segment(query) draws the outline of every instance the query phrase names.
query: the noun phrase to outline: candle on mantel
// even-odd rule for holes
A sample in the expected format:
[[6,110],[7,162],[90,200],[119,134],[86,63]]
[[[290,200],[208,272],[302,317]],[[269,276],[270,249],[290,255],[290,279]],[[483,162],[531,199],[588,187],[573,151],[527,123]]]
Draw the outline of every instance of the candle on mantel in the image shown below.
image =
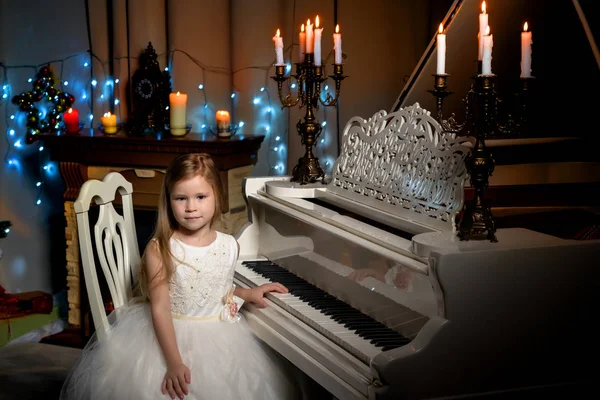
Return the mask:
[[101,121],[104,131],[105,134],[113,134],[117,132],[117,128],[116,115],[112,114],[110,112],[106,112],[101,119]]
[[437,36],[437,74],[445,74],[445,66],[446,44],[446,36],[443,32],[443,26],[440,22],[439,28],[439,32]]
[[283,56],[283,40],[281,36],[280,35],[280,31],[278,28],[276,34],[272,39],[275,43],[276,61],[276,65],[284,65]]
[[524,24],[523,31],[521,34],[521,78],[530,78],[531,76],[532,46],[532,32],[528,31],[528,24],[526,21]]
[[335,33],[333,34],[334,44],[334,54],[335,52],[334,60],[335,64],[342,64],[342,42],[341,33],[339,33],[340,29],[339,28],[339,24],[336,25]]
[[314,49],[314,39],[313,24],[310,23],[310,19],[307,20],[306,31],[306,53],[313,53]]
[[489,24],[486,28],[486,33],[484,37],[483,57],[482,62],[482,75],[492,75],[491,65],[492,57],[493,40],[493,36],[490,32]]
[[178,136],[182,136],[187,133],[186,128],[186,116],[187,94],[179,92],[175,93],[170,93],[169,96],[170,106],[169,104],[170,115],[169,128],[171,135]]
[[301,26],[301,30],[299,34],[299,62],[303,62],[304,58],[304,55],[306,51],[306,36],[305,27],[303,23]]
[[486,4],[483,0],[481,7],[482,11],[479,15],[479,22],[478,45],[478,60],[482,62],[483,56],[483,42],[487,25],[488,27],[488,15],[486,12]]
[[79,115],[78,110],[72,109],[74,108],[69,108],[67,112],[66,113],[65,112],[63,117],[65,126],[67,132],[71,133],[75,133],[79,131]]
[[319,28],[319,18],[317,14],[315,22],[314,37],[314,62],[316,66],[320,66],[321,64],[321,41],[323,28]]
[[226,132],[230,130],[230,114],[228,111],[224,110],[218,110],[216,113],[217,128],[218,132]]

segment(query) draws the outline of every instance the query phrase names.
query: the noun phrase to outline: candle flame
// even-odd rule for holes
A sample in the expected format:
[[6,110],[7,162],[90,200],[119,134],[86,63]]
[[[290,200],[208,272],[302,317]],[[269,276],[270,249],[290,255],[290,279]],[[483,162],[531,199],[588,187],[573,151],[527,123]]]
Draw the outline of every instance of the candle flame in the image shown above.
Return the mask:
[[112,115],[110,114],[112,113],[108,112],[104,114],[104,117],[109,117]]
[[318,28],[319,26],[319,17],[317,14],[315,22],[315,27]]
[[486,3],[484,0],[482,3],[481,10],[482,8],[482,13],[484,13],[485,15],[486,11]]
[[335,29],[335,33],[339,33],[339,24],[337,24]]
[[444,24],[440,23],[439,28],[439,34],[442,34],[443,32],[443,25]]
[[310,19],[308,19],[307,22],[307,27],[311,25],[310,23]]
[[[276,36],[277,37],[281,36],[280,35],[280,29],[277,29]],[[179,92],[178,93],[179,95]]]
[[180,96],[180,92],[178,91],[176,95],[179,96]]
[[487,35],[485,36],[490,35],[490,26],[488,26],[490,25],[486,26],[485,35]]
[[73,109],[72,111],[72,108],[69,108],[68,111],[68,113],[72,113]]
[[303,23],[301,26],[301,32],[304,32],[305,30],[305,26]]
[[525,22],[523,28],[523,29],[526,33],[528,30],[528,24],[529,23]]

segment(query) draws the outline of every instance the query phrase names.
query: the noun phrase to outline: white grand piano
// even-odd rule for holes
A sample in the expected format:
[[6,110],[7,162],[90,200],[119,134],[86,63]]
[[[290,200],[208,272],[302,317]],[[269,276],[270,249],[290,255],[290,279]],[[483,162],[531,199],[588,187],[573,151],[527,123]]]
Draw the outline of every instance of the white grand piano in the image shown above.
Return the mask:
[[246,305],[243,312],[255,334],[339,399],[415,399],[473,395],[500,398],[511,394],[574,393],[591,380],[596,369],[585,365],[598,354],[598,341],[592,328],[598,306],[600,240],[569,240],[522,228],[498,229],[496,244],[486,240],[459,242],[455,233],[455,216],[462,206],[466,173],[463,161],[469,146],[460,139],[441,133],[439,124],[417,104],[388,114],[383,110],[367,120],[357,117],[349,120],[343,132],[341,153],[326,184],[297,185],[282,177],[246,178],[243,189],[250,211],[250,221],[237,235],[241,250],[235,276],[236,285],[249,287],[276,280],[290,288],[290,294],[268,294],[269,307],[261,309]]

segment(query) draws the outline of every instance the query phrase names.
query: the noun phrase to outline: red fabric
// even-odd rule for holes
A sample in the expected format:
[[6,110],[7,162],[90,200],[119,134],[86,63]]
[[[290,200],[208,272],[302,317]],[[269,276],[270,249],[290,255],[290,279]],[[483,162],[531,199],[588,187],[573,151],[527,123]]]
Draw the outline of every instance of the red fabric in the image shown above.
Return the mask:
[[18,299],[16,296],[6,293],[6,290],[0,284],[0,318],[7,318],[13,314],[19,311],[18,303]]
[[600,225],[596,224],[589,226],[581,230],[575,235],[575,239],[578,240],[591,240],[600,239]]
[[16,295],[7,293],[5,289],[0,284],[0,319],[13,318],[19,316],[37,313],[40,314],[47,314],[51,313],[53,306],[53,300],[51,295],[40,291],[20,293]]

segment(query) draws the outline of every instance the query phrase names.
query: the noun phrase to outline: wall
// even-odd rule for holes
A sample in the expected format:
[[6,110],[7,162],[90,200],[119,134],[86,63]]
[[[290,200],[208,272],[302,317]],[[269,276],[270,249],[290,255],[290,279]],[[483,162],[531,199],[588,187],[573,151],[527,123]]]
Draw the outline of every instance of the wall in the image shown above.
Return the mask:
[[[122,121],[127,115],[127,75],[137,69],[137,58],[150,40],[158,51],[161,67],[172,66],[173,88],[189,93],[188,114],[196,129],[214,123],[214,111],[222,108],[232,110],[234,122],[247,122],[237,134],[267,134],[254,175],[277,175],[289,172],[304,151],[295,128],[297,121],[303,117],[304,109],[281,110],[275,83],[271,78],[275,56],[271,39],[278,27],[283,31],[286,61],[297,61],[297,40],[300,24],[319,15],[324,28],[323,41],[324,59],[331,69],[334,23],[334,3],[314,0],[194,1],[130,0],[128,11],[125,0],[113,0],[109,9],[104,1],[90,1],[90,38],[86,21],[85,1],[63,0],[55,2],[0,0],[0,61],[11,67],[6,76],[11,83],[10,96],[32,89],[27,80],[42,63],[69,58],[52,64],[59,79],[71,81],[61,88],[74,94],[81,117],[90,127],[98,124],[100,116],[110,108],[106,99],[99,99],[107,91],[104,80],[110,67],[108,37],[114,35],[114,77],[122,79],[115,87],[115,97],[121,101],[115,109]],[[317,119],[328,122],[316,152],[326,170],[330,169],[337,154],[338,121],[341,129],[348,119],[357,114],[367,118],[380,109],[390,110],[407,77],[430,39],[432,4],[449,3],[443,0],[419,1],[378,1],[339,0],[337,19],[343,33],[344,73],[349,77],[343,82],[339,108],[319,109]],[[5,256],[0,263],[0,283],[10,292],[37,290],[55,293],[65,288],[64,221],[61,197],[63,186],[55,163],[42,173],[40,168],[49,162],[37,143],[16,148],[14,144],[22,131],[16,135],[0,141],[0,152],[7,157],[0,165],[0,219],[13,221],[13,229],[7,238],[0,241]],[[24,128],[23,113],[17,113],[9,98],[0,103],[0,132],[7,132],[8,127]],[[92,69],[83,66],[93,48]],[[84,93],[93,93],[94,104],[82,99]],[[7,163],[13,155],[18,155],[19,165]],[[90,88],[92,77],[99,81],[93,92]],[[199,82],[204,84],[204,90],[197,89]],[[37,180],[45,183],[36,188]]]
[[[500,105],[500,113],[503,118],[514,103],[519,89],[521,32],[526,21],[532,34],[532,79],[530,83],[528,115],[533,129],[527,135],[542,137],[578,137],[591,141],[590,146],[597,146],[598,140],[597,129],[590,129],[587,118],[574,118],[565,116],[574,109],[582,116],[594,114],[600,106],[600,97],[586,95],[590,88],[600,88],[600,55],[595,59],[593,50],[585,31],[585,27],[572,0],[555,1],[550,8],[544,0],[505,0],[500,3],[487,1],[487,11],[493,36],[492,71],[496,76],[497,82],[496,89],[504,103]],[[450,25],[446,26],[447,45],[446,58],[446,73],[450,74],[448,81],[448,90],[454,93],[444,100],[445,117],[456,113],[460,122],[463,118],[464,106],[462,101],[472,82],[471,76],[476,73],[478,18],[482,0],[464,0]],[[431,40],[428,47],[430,57],[423,60],[422,70],[412,85],[406,86],[397,105],[401,107],[418,101],[425,109],[435,110],[435,98],[426,91],[432,89],[437,57],[435,40]],[[580,1],[591,34],[596,34],[595,43],[599,43],[599,24],[597,14],[592,13],[592,1]],[[547,118],[551,113],[558,118]]]

